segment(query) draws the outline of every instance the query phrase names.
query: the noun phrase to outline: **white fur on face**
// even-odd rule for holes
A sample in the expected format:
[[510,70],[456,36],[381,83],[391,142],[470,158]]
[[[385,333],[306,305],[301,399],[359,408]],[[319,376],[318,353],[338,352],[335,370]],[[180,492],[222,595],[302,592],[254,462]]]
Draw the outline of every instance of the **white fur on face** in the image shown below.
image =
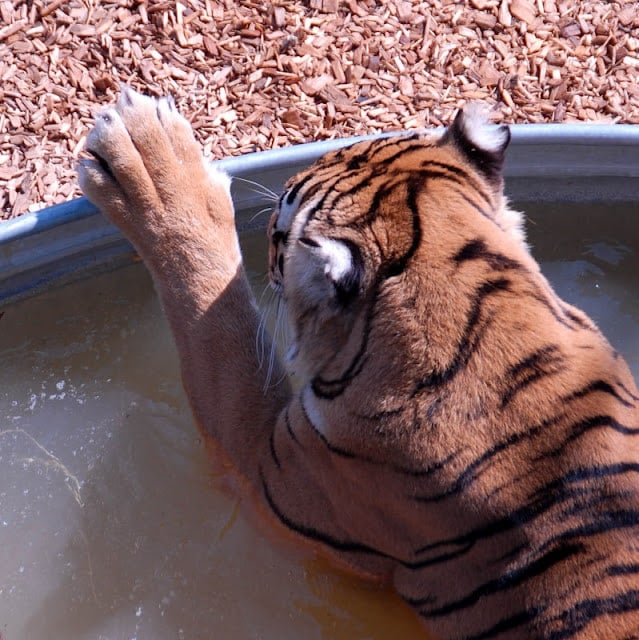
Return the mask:
[[304,228],[311,213],[321,198],[320,195],[304,205],[302,209],[297,210],[297,199],[289,206],[283,206],[280,210],[276,226],[276,230],[290,231],[289,242],[294,242],[301,237]]
[[298,194],[291,204],[287,204],[287,197],[282,200],[278,213],[276,227],[277,231],[290,232],[293,238],[298,237],[298,234],[305,223],[311,210],[313,209],[319,200],[319,197],[313,198],[310,202],[306,203],[302,210],[298,210],[303,191]]
[[332,281],[337,282],[352,270],[352,254],[345,244],[337,240],[326,238],[320,238],[316,240],[319,246],[316,250],[324,263],[324,272]]
[[502,150],[508,139],[508,130],[504,128],[489,122],[486,115],[486,110],[484,106],[480,104],[471,104],[464,108],[463,127],[465,137],[478,148],[490,152],[498,152]]
[[289,231],[293,217],[297,209],[297,202],[295,201],[290,205],[283,201],[279,209],[277,218],[276,229],[280,231]]

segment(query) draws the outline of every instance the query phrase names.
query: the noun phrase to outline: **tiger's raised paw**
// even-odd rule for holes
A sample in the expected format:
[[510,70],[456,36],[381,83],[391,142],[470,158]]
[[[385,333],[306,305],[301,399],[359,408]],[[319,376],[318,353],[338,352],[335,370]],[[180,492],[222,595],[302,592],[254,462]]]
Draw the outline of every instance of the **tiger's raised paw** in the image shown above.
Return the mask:
[[[222,213],[232,218],[229,189],[230,180],[226,175],[209,169],[188,121],[179,114],[171,97],[156,99],[139,94],[127,86],[123,86],[120,98],[116,105],[107,109],[99,114],[86,142],[87,157],[81,160],[79,168],[79,183],[86,197],[111,219],[136,244],[148,236],[162,236],[187,226],[198,226],[198,219],[211,223],[211,215]],[[219,207],[220,199],[224,200],[224,206]]]

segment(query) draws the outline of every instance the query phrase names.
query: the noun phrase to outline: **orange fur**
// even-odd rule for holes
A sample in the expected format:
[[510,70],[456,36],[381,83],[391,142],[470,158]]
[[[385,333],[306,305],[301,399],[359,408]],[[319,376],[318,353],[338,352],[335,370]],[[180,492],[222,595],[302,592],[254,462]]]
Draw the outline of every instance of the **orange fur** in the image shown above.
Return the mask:
[[363,574],[389,581],[440,638],[636,638],[639,633],[639,458],[635,435],[639,427],[638,394],[628,367],[586,316],[556,297],[525,245],[519,215],[509,209],[502,192],[501,166],[509,135],[505,128],[488,129],[473,111],[461,114],[443,137],[420,134],[362,143],[328,155],[290,181],[269,226],[271,278],[285,300],[293,337],[291,366],[302,379],[301,391],[293,393],[285,380],[263,392],[265,378],[254,349],[259,317],[242,268],[226,178],[207,171],[189,127],[168,102],[157,102],[125,89],[118,105],[99,118],[86,146],[99,160],[83,162],[79,178],[85,194],[127,234],[151,270],[179,349],[185,388],[200,426],[224,451],[263,510],[274,520]]

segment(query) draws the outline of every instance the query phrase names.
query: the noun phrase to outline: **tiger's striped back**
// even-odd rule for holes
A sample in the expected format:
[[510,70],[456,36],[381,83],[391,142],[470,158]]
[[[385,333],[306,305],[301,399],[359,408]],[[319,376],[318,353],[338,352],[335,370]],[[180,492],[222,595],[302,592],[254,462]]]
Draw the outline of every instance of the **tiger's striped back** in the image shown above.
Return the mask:
[[441,639],[520,638],[622,639],[639,638],[639,395],[628,367],[588,317],[556,296],[527,249],[520,214],[510,210],[503,194],[502,166],[509,136],[507,127],[488,127],[474,111],[467,111],[441,136],[418,133],[363,142],[328,155],[289,182],[269,226],[271,280],[285,302],[292,336],[289,365],[302,387],[282,415],[270,443],[269,462],[260,468],[261,490],[270,509],[287,528],[317,542],[356,569],[388,580]]

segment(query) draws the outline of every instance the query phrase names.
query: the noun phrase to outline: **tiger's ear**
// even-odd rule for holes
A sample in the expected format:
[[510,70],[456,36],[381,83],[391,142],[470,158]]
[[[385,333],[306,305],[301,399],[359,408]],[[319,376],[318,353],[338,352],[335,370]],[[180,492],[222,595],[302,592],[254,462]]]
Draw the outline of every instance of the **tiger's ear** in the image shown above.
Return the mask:
[[453,122],[443,136],[442,142],[454,144],[487,179],[496,184],[501,183],[506,149],[510,141],[511,136],[509,127],[505,125],[500,126],[490,123],[485,116],[484,106],[476,103],[467,106],[458,112]]
[[300,237],[297,244],[308,253],[318,272],[331,284],[334,292],[335,298],[340,305],[346,306],[358,295],[362,282],[362,265],[360,252],[354,244],[346,241],[327,238],[312,238]]

